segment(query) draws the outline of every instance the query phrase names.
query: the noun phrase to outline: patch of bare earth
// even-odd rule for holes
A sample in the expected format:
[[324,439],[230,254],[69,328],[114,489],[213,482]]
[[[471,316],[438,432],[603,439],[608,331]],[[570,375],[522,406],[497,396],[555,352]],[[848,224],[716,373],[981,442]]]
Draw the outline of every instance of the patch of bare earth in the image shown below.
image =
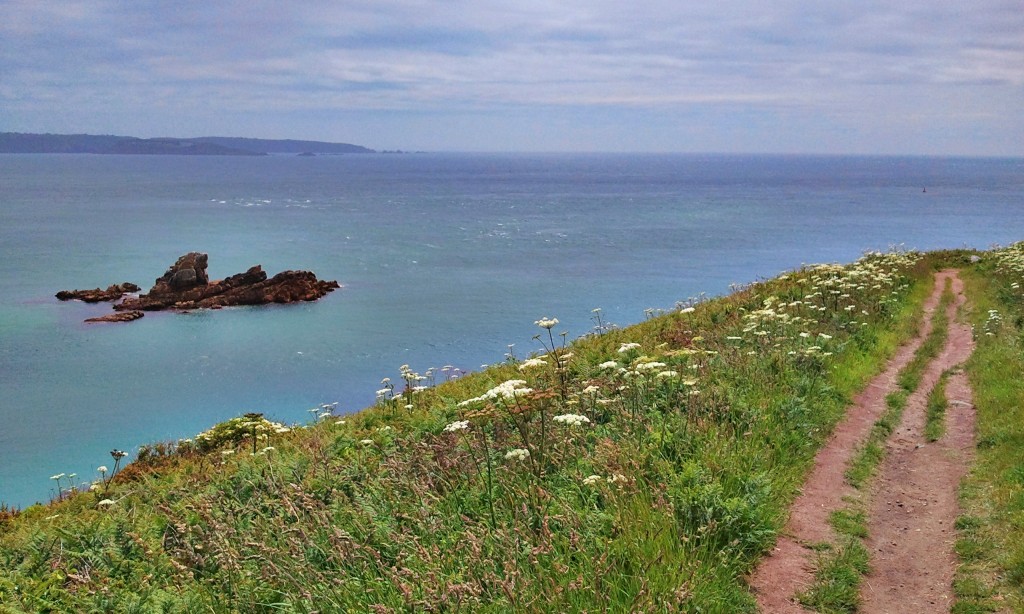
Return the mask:
[[952,320],[956,309],[964,303],[963,284],[954,271],[942,271],[937,281],[952,280],[956,301],[949,309],[950,329],[947,343],[941,354],[929,366],[917,391],[910,396],[900,425],[887,442],[887,454],[872,488],[867,546],[871,554],[871,570],[861,588],[862,612],[948,612],[953,602],[952,581],[956,563],[953,547],[955,539],[954,523],[959,511],[956,490],[972,459],[975,415],[970,386],[962,370],[951,374],[947,387],[946,434],[940,440],[929,444],[924,437],[927,396],[943,372],[963,363],[970,355],[974,346],[970,328]]
[[[774,549],[762,562],[749,579],[761,611],[773,613],[804,612],[795,595],[809,587],[813,580],[814,544],[836,539],[828,520],[830,513],[844,506],[843,498],[857,494],[845,481],[844,473],[859,446],[867,437],[873,425],[886,409],[886,396],[897,388],[897,374],[909,361],[930,331],[931,315],[937,307],[947,277],[953,277],[959,305],[963,300],[962,287],[954,272],[944,271],[937,276],[933,291],[925,303],[921,331],[917,338],[901,347],[885,367],[854,400],[845,417],[837,426],[830,439],[816,457],[814,466],[800,494],[791,507],[789,520]],[[970,346],[963,350],[963,332],[955,323],[950,330],[950,341],[938,362],[955,359],[965,350],[969,356]],[[956,441],[960,422],[971,422],[962,426],[973,434],[973,420],[960,417],[962,407],[954,403],[948,415],[950,426],[946,440]],[[904,418],[905,423],[917,425],[917,439],[922,441],[923,413],[911,411],[909,399],[907,414],[920,415],[917,419]],[[959,476],[946,480],[948,493],[955,505],[955,489]],[[940,525],[949,531],[947,542],[952,540],[952,526],[956,508],[951,516]],[[946,389],[951,393],[967,381],[951,381]],[[940,374],[946,368],[933,365],[928,370]],[[917,532],[917,524],[902,522],[904,527],[914,526],[908,532]],[[881,588],[885,582],[872,575],[871,579]],[[900,607],[893,610],[882,609],[865,611],[911,611]],[[961,347],[960,353],[949,350],[949,344]],[[961,397],[969,399],[971,395],[959,388]],[[930,387],[926,374],[925,398]],[[900,434],[910,435],[901,424]],[[970,344],[970,332],[968,328],[966,340]]]

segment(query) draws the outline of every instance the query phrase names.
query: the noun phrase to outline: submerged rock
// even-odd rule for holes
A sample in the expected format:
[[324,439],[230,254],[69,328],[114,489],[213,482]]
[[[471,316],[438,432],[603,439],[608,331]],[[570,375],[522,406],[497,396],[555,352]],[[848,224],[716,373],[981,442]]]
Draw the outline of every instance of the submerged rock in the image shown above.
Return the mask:
[[79,300],[90,303],[119,300],[124,294],[141,291],[141,287],[129,282],[112,285],[105,290],[98,288],[87,290],[64,290],[59,292],[55,295],[57,299],[64,301],[71,300]]
[[135,320],[144,317],[144,313],[141,311],[136,311],[122,311],[116,312],[103,316],[85,319],[84,322],[88,323],[109,322],[126,322]]

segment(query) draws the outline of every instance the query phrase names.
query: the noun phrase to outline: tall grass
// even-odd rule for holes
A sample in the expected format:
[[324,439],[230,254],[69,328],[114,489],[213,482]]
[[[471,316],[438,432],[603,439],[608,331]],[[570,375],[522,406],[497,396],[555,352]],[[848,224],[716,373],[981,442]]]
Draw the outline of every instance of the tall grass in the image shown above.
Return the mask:
[[977,412],[976,463],[961,487],[962,516],[957,521],[958,538],[956,548],[961,561],[954,583],[957,601],[952,611],[960,613],[1024,610],[1024,460],[1024,349],[1024,244],[1019,243],[986,255],[967,273],[966,282],[975,307],[969,317],[973,325],[977,347],[967,366]]
[[555,342],[551,317],[537,320],[545,343],[537,356],[427,388],[409,368],[405,391],[386,386],[377,406],[344,418],[321,412],[313,424],[286,431],[256,415],[220,425],[195,441],[152,447],[100,489],[5,519],[0,540],[0,601],[15,610],[236,611],[754,611],[743,577],[771,545],[813,457],[858,389],[909,334],[927,288],[928,265],[918,253],[868,255],[852,265],[810,267],[622,329],[564,344]]

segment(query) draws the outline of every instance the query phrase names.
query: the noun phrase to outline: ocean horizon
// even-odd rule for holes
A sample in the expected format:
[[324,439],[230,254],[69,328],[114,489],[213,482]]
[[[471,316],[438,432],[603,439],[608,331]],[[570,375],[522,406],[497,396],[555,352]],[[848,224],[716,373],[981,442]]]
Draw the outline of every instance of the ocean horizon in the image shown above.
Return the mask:
[[[382,377],[397,378],[400,364],[421,372],[451,364],[464,372],[543,349],[533,339],[536,319],[555,316],[570,339],[591,332],[595,307],[605,321],[624,326],[643,320],[649,312],[814,263],[851,261],[870,250],[983,248],[1024,240],[1024,159],[897,156],[649,154],[475,154],[430,153],[244,157],[195,157],[68,154],[0,155],[0,421],[0,502],[20,508],[55,494],[50,475],[74,473],[86,485],[115,447],[133,453],[142,444],[192,436],[216,423],[253,410],[281,422],[304,423],[311,407],[337,402],[341,414],[371,405]],[[146,290],[178,257],[191,250],[208,253],[210,279],[226,277],[260,263],[268,273],[304,268],[343,286],[317,303],[177,313],[148,313],[140,321],[122,324],[84,324],[83,319],[110,312],[110,306],[56,301],[58,290],[95,288],[130,280]]]

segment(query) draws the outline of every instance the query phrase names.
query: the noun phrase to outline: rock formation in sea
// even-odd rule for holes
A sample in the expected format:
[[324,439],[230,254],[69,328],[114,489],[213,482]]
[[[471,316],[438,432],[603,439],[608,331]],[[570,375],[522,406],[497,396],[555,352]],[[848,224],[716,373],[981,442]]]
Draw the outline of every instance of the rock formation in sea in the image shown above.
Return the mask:
[[[284,271],[269,278],[260,265],[253,266],[246,271],[220,280],[211,281],[207,273],[208,254],[191,252],[180,257],[154,284],[148,293],[137,296],[130,296],[112,306],[117,313],[89,319],[85,322],[119,322],[130,321],[143,317],[143,311],[213,309],[231,306],[256,305],[317,300],[340,286],[337,281],[320,280],[310,271]],[[119,299],[129,292],[137,292],[141,289],[133,284],[112,285],[106,289],[63,291],[55,295],[62,300],[78,299],[89,302]]]
[[207,254],[192,252],[183,256],[162,275],[147,294],[128,298],[113,307],[119,311],[133,310],[150,311],[169,309],[186,310],[232,306],[313,301],[340,287],[336,281],[318,280],[314,273],[307,271],[285,271],[269,278],[260,265],[253,266],[245,272],[231,276],[219,281],[210,281],[206,271],[208,262]]
[[129,282],[112,285],[105,290],[98,288],[87,290],[64,290],[59,292],[55,295],[58,299],[63,301],[70,300],[79,300],[89,303],[93,303],[118,300],[128,293],[137,292],[142,289],[138,286]]

